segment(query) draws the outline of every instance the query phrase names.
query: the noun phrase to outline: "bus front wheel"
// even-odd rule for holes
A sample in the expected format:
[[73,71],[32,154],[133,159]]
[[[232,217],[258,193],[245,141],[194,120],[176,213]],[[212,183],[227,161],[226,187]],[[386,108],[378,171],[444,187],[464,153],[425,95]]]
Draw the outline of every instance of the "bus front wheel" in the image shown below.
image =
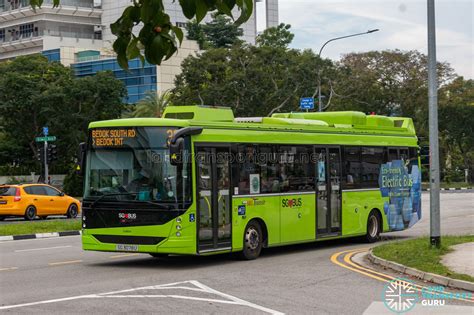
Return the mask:
[[260,225],[257,221],[252,221],[248,223],[244,233],[244,239],[243,250],[241,254],[241,258],[248,260],[252,260],[258,258],[261,252],[263,245],[263,238],[262,229]]
[[369,215],[367,225],[367,232],[365,238],[368,243],[373,243],[380,239],[380,235],[382,223],[381,220],[379,213],[375,210],[373,210]]

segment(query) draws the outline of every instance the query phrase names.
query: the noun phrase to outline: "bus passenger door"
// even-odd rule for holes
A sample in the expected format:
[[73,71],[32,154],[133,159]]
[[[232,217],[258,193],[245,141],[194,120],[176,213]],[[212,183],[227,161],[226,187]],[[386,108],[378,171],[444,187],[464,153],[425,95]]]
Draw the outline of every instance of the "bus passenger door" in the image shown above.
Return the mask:
[[231,207],[230,184],[229,153],[229,148],[222,148],[196,147],[197,183],[197,188],[198,250],[199,253],[227,249],[231,249]]
[[327,148],[323,147],[315,147],[316,165],[316,238],[323,237],[340,235],[341,231],[341,173],[340,148],[332,147]]

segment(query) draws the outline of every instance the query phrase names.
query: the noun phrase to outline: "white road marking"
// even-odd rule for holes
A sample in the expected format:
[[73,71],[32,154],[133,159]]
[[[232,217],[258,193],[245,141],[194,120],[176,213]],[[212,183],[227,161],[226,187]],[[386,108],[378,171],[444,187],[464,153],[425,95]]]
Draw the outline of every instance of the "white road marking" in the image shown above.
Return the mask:
[[15,252],[24,252],[31,251],[46,250],[51,249],[68,248],[73,246],[71,245],[66,245],[64,246],[57,246],[53,247],[39,248],[28,249],[18,250],[13,251]]
[[48,263],[48,265],[53,266],[62,265],[71,264],[80,263],[84,261],[82,260],[74,260],[70,261],[56,262]]
[[132,253],[130,254],[123,254],[110,256],[111,259],[119,258],[128,257],[138,256],[141,254],[136,253]]
[[[279,315],[284,313],[252,303],[222,292],[213,289],[195,280],[191,280],[189,281],[185,281],[166,284],[142,287],[122,290],[96,294],[85,295],[63,298],[34,302],[12,305],[0,306],[0,310],[9,309],[46,304],[62,302],[81,299],[94,298],[121,298],[125,299],[136,298],[171,298],[189,300],[220,303],[234,305],[245,306],[259,310],[270,314]],[[164,289],[181,289],[214,294],[226,299],[215,299],[178,295],[149,294],[133,295],[124,295],[123,293],[140,291],[141,290],[161,290]],[[185,285],[189,284],[193,285],[193,287]]]
[[11,271],[16,270],[19,268],[17,267],[9,267],[7,268],[0,268],[0,271]]

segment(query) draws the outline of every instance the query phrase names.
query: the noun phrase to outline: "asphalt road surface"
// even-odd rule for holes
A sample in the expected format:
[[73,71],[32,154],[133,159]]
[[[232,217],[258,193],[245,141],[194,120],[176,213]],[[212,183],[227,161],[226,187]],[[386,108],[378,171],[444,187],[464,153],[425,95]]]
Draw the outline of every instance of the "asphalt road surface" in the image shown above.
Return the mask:
[[[212,313],[249,314],[270,313],[311,314],[360,314],[379,313],[383,310],[382,295],[385,283],[334,264],[330,259],[333,254],[342,251],[368,247],[355,240],[343,240],[267,249],[258,260],[250,261],[239,261],[229,255],[206,257],[172,257],[165,259],[156,259],[144,254],[86,252],[81,249],[80,236],[48,239],[0,242],[0,312],[16,314],[21,313],[51,314],[78,313],[170,313],[191,314]],[[474,234],[474,193],[441,194],[443,234]],[[429,234],[429,193],[423,196],[423,219],[412,228],[402,232],[385,234],[386,241]],[[473,303],[465,302],[454,302],[455,306],[438,307],[430,312],[453,313],[448,307],[457,307],[456,312],[474,314]]]

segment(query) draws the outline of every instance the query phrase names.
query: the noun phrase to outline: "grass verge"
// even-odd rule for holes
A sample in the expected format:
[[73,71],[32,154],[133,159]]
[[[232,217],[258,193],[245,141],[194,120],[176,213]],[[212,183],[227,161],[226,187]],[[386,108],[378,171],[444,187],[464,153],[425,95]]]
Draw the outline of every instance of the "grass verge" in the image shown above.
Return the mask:
[[65,219],[63,220],[39,221],[20,223],[8,224],[4,224],[0,225],[0,236],[11,235],[18,235],[31,234],[53,232],[72,231],[81,229],[81,220],[77,219]]
[[422,271],[433,273],[452,278],[474,282],[474,278],[468,275],[456,273],[450,270],[445,266],[440,263],[442,256],[452,251],[449,247],[458,244],[470,242],[474,242],[474,235],[468,235],[464,236],[443,236],[441,240],[442,245],[440,249],[432,248],[429,244],[429,238],[425,237],[403,241],[394,242],[375,247],[372,254],[381,258],[399,263],[409,267],[415,268]]
[[[445,182],[441,182],[440,184],[440,188],[466,188],[473,187],[473,184],[469,184],[464,182],[453,182],[449,183]],[[429,182],[423,182],[422,184],[422,188],[425,189],[431,188]]]

